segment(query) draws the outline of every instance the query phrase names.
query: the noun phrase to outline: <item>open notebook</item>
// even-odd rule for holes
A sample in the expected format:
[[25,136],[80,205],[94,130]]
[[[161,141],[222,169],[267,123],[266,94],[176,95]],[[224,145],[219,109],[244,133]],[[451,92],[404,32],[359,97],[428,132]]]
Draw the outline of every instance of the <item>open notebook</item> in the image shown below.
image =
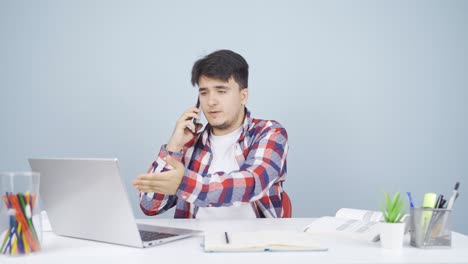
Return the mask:
[[[341,208],[336,213],[334,217],[329,216],[321,217],[315,220],[304,229],[304,231],[315,236],[333,236],[371,242],[376,242],[380,240],[379,232],[380,234],[379,222],[384,220],[382,212],[376,211],[364,210],[348,208]],[[404,221],[408,221],[409,217],[406,215],[403,219]]]
[[226,232],[205,232],[204,247],[205,252],[231,252],[254,251],[325,251],[329,249],[322,245],[310,235],[306,233],[297,231],[278,231],[273,231],[236,232],[224,233]]

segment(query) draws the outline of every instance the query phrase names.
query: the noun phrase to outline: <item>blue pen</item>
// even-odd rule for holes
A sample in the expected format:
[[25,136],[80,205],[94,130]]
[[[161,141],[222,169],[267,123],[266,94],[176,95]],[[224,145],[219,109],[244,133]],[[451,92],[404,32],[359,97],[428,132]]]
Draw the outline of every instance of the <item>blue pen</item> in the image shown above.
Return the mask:
[[413,208],[414,208],[414,205],[412,197],[410,192],[407,192],[407,195],[410,203],[410,207]]

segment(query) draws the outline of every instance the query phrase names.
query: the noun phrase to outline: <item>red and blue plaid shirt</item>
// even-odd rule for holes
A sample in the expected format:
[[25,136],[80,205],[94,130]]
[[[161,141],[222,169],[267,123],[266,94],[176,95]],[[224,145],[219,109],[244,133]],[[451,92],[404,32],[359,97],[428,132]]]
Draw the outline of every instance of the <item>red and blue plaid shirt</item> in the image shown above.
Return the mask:
[[170,166],[162,160],[167,154],[184,163],[186,169],[180,185],[175,195],[167,195],[155,193],[140,193],[140,206],[145,215],[154,215],[162,213],[176,205],[174,218],[195,218],[199,207],[214,207],[229,206],[239,203],[251,203],[258,218],[275,218],[284,216],[282,204],[283,183],[285,179],[287,170],[286,161],[288,150],[287,132],[277,121],[263,120],[251,118],[249,110],[245,109],[246,113],[241,134],[235,146],[236,159],[239,165],[239,170],[228,172],[218,172],[210,174],[208,172],[212,159],[212,153],[210,148],[209,135],[211,129],[209,125],[184,146],[181,153],[168,151],[163,145],[157,158],[153,163],[148,172],[157,172],[169,170]]

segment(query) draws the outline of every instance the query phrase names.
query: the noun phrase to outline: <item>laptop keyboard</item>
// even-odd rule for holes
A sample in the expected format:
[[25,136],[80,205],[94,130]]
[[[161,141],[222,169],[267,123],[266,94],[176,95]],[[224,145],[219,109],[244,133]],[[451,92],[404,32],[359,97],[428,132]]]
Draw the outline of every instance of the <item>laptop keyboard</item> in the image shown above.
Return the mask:
[[163,233],[148,231],[139,230],[140,234],[141,237],[143,241],[151,241],[166,238],[170,237],[177,236],[177,234],[173,234]]

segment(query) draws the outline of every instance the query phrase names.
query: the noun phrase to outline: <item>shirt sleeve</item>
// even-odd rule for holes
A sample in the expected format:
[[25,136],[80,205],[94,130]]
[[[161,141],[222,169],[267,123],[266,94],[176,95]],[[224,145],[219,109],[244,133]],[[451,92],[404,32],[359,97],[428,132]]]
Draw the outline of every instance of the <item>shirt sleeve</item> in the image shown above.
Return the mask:
[[176,194],[178,198],[201,207],[214,206],[214,207],[229,206],[236,202],[252,202],[260,199],[268,192],[272,185],[283,179],[284,169],[288,147],[286,130],[277,123],[270,120],[271,124],[262,130],[250,146],[246,159],[239,170],[230,172],[218,172],[204,176],[193,171],[186,169],[185,173],[180,186]]
[[[140,202],[140,207],[144,214],[149,215],[156,215],[164,212],[168,210],[174,206],[177,201],[177,195],[168,195],[150,192],[140,192],[139,196]],[[183,157],[183,153],[173,152],[167,150],[165,145],[163,145],[160,150],[158,155],[156,159],[152,164],[147,173],[160,172],[167,171],[172,167],[165,162],[163,158],[169,155],[179,161],[181,161]]]

